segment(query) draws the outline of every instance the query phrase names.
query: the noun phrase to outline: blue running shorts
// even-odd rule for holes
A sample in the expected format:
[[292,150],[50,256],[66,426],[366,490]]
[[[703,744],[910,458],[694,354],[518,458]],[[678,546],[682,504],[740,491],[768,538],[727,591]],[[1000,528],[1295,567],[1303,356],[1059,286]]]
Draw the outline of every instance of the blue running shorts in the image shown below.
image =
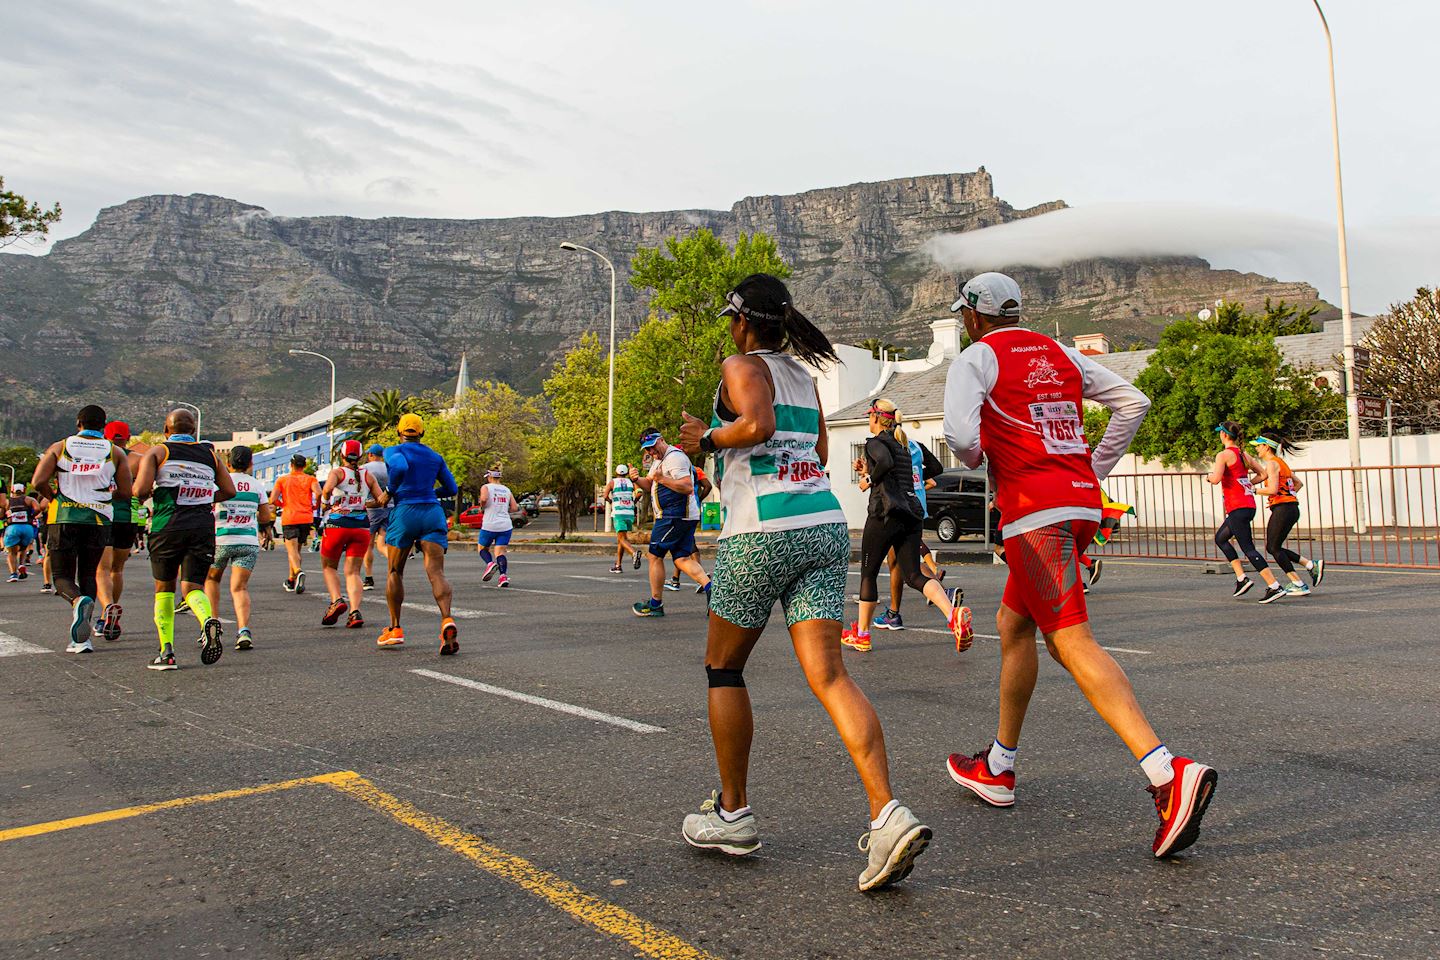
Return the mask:
[[513,530],[497,531],[486,531],[482,529],[478,533],[478,549],[487,549],[492,546],[509,546]]
[[392,508],[386,531],[386,545],[405,551],[410,549],[416,542],[425,541],[438,544],[444,549],[448,549],[448,535],[446,517],[443,507],[437,502],[429,503],[399,503]]
[[680,518],[670,518],[662,517],[655,522],[652,528],[649,544],[649,551],[652,556],[663,557],[668,553],[678,560],[697,553],[695,534],[699,521]]

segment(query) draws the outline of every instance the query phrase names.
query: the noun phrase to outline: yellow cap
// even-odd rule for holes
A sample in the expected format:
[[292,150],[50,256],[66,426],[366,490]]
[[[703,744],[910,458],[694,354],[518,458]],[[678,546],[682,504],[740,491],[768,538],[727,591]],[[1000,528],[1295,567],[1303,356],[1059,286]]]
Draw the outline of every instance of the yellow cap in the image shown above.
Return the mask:
[[423,436],[425,432],[425,426],[421,417],[413,413],[405,413],[400,419],[398,425],[398,433],[403,436]]

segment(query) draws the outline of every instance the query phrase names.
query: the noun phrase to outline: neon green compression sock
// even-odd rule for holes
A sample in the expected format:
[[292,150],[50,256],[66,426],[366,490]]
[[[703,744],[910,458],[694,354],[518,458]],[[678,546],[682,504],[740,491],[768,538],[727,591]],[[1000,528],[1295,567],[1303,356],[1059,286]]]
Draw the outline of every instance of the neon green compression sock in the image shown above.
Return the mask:
[[186,594],[185,601],[203,628],[207,620],[211,619],[213,615],[208,599],[203,590],[195,589]]
[[175,596],[173,592],[156,593],[154,603],[154,621],[157,628],[162,653],[173,646],[175,606]]

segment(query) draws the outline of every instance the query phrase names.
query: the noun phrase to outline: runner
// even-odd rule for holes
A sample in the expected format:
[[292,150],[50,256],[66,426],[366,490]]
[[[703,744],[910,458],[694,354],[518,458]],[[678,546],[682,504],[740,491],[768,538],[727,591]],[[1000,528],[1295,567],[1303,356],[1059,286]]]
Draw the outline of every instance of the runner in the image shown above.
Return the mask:
[[1294,495],[1304,486],[1278,454],[1295,450],[1294,444],[1277,431],[1270,431],[1268,436],[1260,436],[1250,442],[1256,447],[1263,466],[1264,480],[1255,492],[1268,498],[1269,514],[1266,531],[1266,550],[1290,580],[1284,589],[1287,594],[1305,596],[1311,592],[1311,587],[1303,583],[1293,567],[1298,561],[1306,570],[1314,586],[1318,587],[1324,575],[1324,561],[1309,559],[1284,546],[1285,540],[1300,518],[1298,498]]
[[969,649],[974,637],[971,611],[963,605],[963,589],[948,590],[922,569],[920,550],[924,511],[916,492],[907,438],[902,427],[900,413],[889,399],[876,399],[869,410],[870,439],[866,441],[861,474],[861,488],[870,492],[867,517],[862,535],[858,620],[842,633],[842,643],[858,652],[871,651],[871,626],[878,597],[878,572],[888,553],[895,551],[902,580],[928,598],[940,611],[955,640],[957,653]]
[[811,688],[829,714],[858,771],[869,800],[869,829],[859,842],[869,861],[857,881],[861,891],[883,887],[905,879],[933,833],[893,797],[882,727],[869,701],[847,673],[838,641],[844,612],[850,547],[844,516],[825,472],[829,441],[810,367],[838,360],[828,338],[792,306],[789,292],[778,278],[757,273],[741,281],[727,297],[731,336],[740,353],[725,360],[710,427],[686,413],[680,436],[687,451],[717,454],[724,518],[717,554],[706,653],[709,719],[722,786],[683,825],[684,840],[693,846],[742,856],[762,846],[746,790],[754,719],[743,671],[777,601],[781,604],[796,654]]
[[[1093,537],[1101,516],[1099,485],[1123,455],[1148,410],[1149,400],[1127,381],[1076,351],[1019,325],[1022,292],[1011,277],[987,272],[964,284],[952,309],[960,312],[972,344],[953,361],[946,380],[944,433],[959,462],[972,469],[987,457],[1001,513],[1009,576],[996,622],[1001,639],[1000,714],[995,742],[972,757],[949,756],[949,776],[992,806],[1012,806],[1015,799],[1015,759],[1023,720],[1038,676],[1037,625],[1052,657],[1071,674],[1088,701],[1134,754],[1147,778],[1161,823],[1151,847],[1156,858],[1177,852],[1194,843],[1218,778],[1213,768],[1183,757],[1173,757],[1148,724],[1124,672],[1094,639],[1079,578],[1077,556]],[[1103,404],[1113,413],[1103,437],[1092,454],[1085,440],[1081,411],[1083,398]]]
[[387,529],[387,581],[386,596],[391,622],[376,641],[379,647],[397,647],[405,644],[400,615],[404,601],[404,572],[411,548],[418,545],[441,617],[441,656],[458,653],[458,629],[451,615],[452,588],[444,574],[444,559],[448,544],[446,516],[439,499],[458,496],[458,487],[444,459],[421,441],[426,430],[422,419],[414,413],[402,415],[397,428],[402,442],[385,450],[385,462],[389,476],[389,485],[382,503],[394,503]]
[[656,506],[656,519],[652,527],[648,549],[650,597],[634,604],[632,610],[639,617],[662,617],[665,613],[661,596],[665,579],[665,556],[669,553],[675,565],[700,586],[697,592],[709,593],[711,581],[696,557],[695,533],[700,516],[696,492],[695,468],[683,451],[667,443],[657,428],[651,427],[642,432],[640,443],[642,450],[651,451],[654,458],[649,477],[637,479],[637,485],[653,495]]
[[629,532],[636,526],[636,485],[629,479],[632,471],[627,464],[620,464],[615,469],[615,476],[608,480],[602,497],[612,505],[612,516],[616,537],[616,559],[609,572],[620,574],[627,553],[633,557],[633,568],[638,570],[642,561],[641,550],[629,543]]
[[213,612],[218,614],[220,584],[228,565],[231,569],[229,589],[237,626],[235,649],[241,651],[253,649],[253,635],[249,625],[252,606],[248,585],[262,544],[273,539],[274,511],[268,501],[263,484],[250,474],[254,452],[246,445],[237,445],[229,451],[230,477],[236,492],[231,499],[215,505],[214,516],[216,543],[215,555],[206,576],[204,590]]
[[[365,556],[363,590],[368,591],[374,589],[373,562],[376,555],[381,553],[385,546],[385,533],[390,511],[388,506],[371,505],[367,500],[367,519],[372,543]],[[361,468],[362,472],[374,478],[382,491],[388,487],[388,474],[384,461],[384,448],[381,444],[375,443],[370,445],[367,452],[367,461]]]
[[[922,511],[922,538],[920,544],[920,562],[931,578],[944,583],[945,571],[939,568],[933,554],[923,540],[923,521],[928,515],[926,491],[936,485],[936,479],[943,471],[943,465],[925,445],[911,438],[907,445],[909,450],[913,483]],[[892,547],[887,556],[887,564],[890,581],[890,606],[872,620],[872,629],[900,630],[904,628],[901,605],[905,580],[899,568],[896,552]],[[864,466],[863,458],[859,465]]]
[[54,590],[51,569],[51,560],[48,548],[48,525],[49,505],[52,499],[43,491],[35,489],[34,495],[40,509],[37,519],[37,530],[36,549],[42,565],[42,582],[41,593],[46,594],[53,594]]
[[1266,584],[1265,594],[1258,600],[1262,604],[1269,604],[1284,597],[1286,593],[1269,569],[1262,554],[1254,547],[1251,530],[1256,512],[1252,475],[1257,479],[1265,475],[1264,465],[1243,450],[1243,429],[1235,421],[1225,421],[1214,429],[1222,441],[1222,446],[1206,479],[1209,483],[1221,485],[1225,518],[1213,539],[1228,561],[1237,580],[1231,597],[1238,598],[1250,590],[1254,583],[1246,576],[1238,555],[1230,541],[1234,540]]
[[5,504],[5,524],[3,540],[9,574],[8,582],[15,583],[28,579],[27,556],[38,535],[37,520],[40,510],[39,502],[26,494],[24,484],[16,483],[12,487]]
[[[362,564],[372,544],[365,504],[379,502],[383,492],[374,477],[360,469],[361,443],[349,438],[341,444],[342,465],[331,466],[321,496],[322,503],[329,505],[324,528],[321,552],[323,573],[331,602],[321,620],[322,625],[332,626],[349,610],[346,628],[362,628],[364,623],[361,607],[363,589]],[[343,556],[345,563],[345,590],[342,589],[339,565]]]
[[487,482],[481,489],[480,505],[483,509],[482,524],[477,536],[477,552],[486,565],[481,582],[487,582],[499,571],[498,587],[509,587],[507,550],[514,528],[513,515],[516,509],[513,494],[500,480],[502,473],[500,466],[496,465],[487,472]]
[[86,405],[77,415],[77,434],[50,445],[34,471],[33,486],[50,499],[47,527],[47,552],[56,593],[73,606],[67,653],[92,653],[91,618],[97,592],[96,571],[102,560],[107,534],[105,529],[113,517],[112,496],[128,501],[132,493],[132,478],[125,453],[104,438],[106,412],[98,405]]
[[305,574],[303,570],[303,549],[311,533],[319,500],[319,486],[314,476],[306,472],[308,461],[302,454],[294,454],[291,459],[291,471],[277,481],[271,494],[271,504],[279,510],[284,542],[289,561],[288,575],[284,585],[286,592],[302,594],[305,588]]
[[[117,641],[122,633],[120,623],[122,608],[120,602],[124,587],[124,568],[137,542],[137,529],[136,515],[139,502],[137,497],[121,498],[117,496],[112,501],[114,516],[109,526],[105,549],[97,575],[98,604],[102,614],[95,624],[94,635],[109,641]],[[105,437],[125,453],[132,478],[138,475],[139,461],[144,450],[131,447],[131,432],[128,424],[122,421],[113,421],[105,427]]]
[[196,441],[194,414],[182,408],[170,411],[165,424],[166,439],[142,455],[135,494],[141,498],[151,498],[153,503],[149,541],[150,564],[155,586],[154,616],[159,642],[159,655],[146,666],[153,671],[172,671],[178,668],[173,648],[177,581],[187,608],[202,626],[200,662],[209,666],[218,660],[223,652],[221,621],[215,616],[204,588],[216,557],[215,504],[233,499],[238,491],[211,445]]

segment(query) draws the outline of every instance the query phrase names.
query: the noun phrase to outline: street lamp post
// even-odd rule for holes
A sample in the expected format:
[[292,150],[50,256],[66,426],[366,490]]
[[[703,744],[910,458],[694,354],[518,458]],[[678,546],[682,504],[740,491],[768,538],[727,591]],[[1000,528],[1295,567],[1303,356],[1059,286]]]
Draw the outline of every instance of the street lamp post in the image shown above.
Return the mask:
[[196,416],[196,441],[200,440],[201,436],[202,416],[200,408],[194,404],[182,401],[171,401],[167,400],[165,404],[169,405],[183,407],[193,411]]
[[[613,263],[609,258],[592,248],[571,242],[566,240],[559,245],[562,250],[573,251],[579,250],[587,252],[597,257],[605,263],[610,272],[610,318],[609,341],[609,364],[607,414],[606,472],[607,483],[614,472],[614,411],[615,363],[616,291],[616,271]],[[606,532],[613,532],[613,518],[610,504],[606,505]]]
[[2,466],[9,470],[10,478],[9,486],[6,487],[7,496],[14,486],[16,481],[16,471],[14,466],[9,464],[0,464]]
[[317,357],[326,361],[331,366],[329,420],[327,431],[326,462],[329,463],[332,455],[334,422],[336,398],[336,365],[330,357],[317,352],[299,349],[289,349],[289,355],[305,355]]
[[1333,42],[1328,23],[1318,0],[1312,0],[1321,21],[1327,44],[1337,220],[1337,233],[1343,340],[1343,357],[1345,370],[1348,444],[1354,487],[1354,528],[1357,533],[1365,533],[1368,519],[1365,514],[1364,480],[1360,468],[1361,464],[1359,410],[1355,365],[1355,348],[1351,307],[1345,222]]

